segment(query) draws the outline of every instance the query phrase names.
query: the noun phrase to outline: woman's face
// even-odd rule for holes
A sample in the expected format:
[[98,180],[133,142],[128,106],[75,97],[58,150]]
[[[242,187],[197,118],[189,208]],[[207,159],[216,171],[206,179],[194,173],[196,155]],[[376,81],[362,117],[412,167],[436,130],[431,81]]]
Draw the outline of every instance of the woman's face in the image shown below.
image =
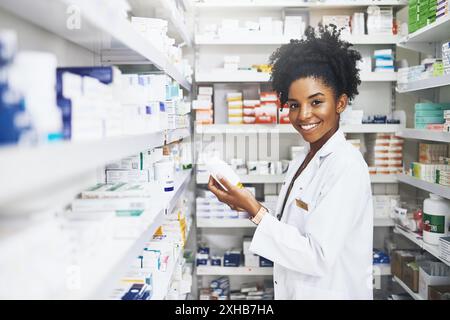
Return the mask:
[[347,96],[344,94],[336,100],[333,89],[325,84],[321,79],[310,77],[297,79],[290,85],[287,104],[289,107],[289,118],[291,123],[297,131],[301,134],[305,141],[312,143],[316,142],[332,129],[336,130],[338,126],[339,114],[345,109],[347,102]]

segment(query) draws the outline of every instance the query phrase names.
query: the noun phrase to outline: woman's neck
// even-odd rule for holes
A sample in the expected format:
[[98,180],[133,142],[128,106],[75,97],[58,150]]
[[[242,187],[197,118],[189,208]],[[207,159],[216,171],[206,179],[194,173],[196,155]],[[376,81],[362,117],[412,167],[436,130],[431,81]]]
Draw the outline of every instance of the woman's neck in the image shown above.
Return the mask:
[[331,129],[326,133],[319,139],[316,141],[312,143],[310,143],[310,152],[312,152],[314,154],[330,139],[339,128],[339,124]]

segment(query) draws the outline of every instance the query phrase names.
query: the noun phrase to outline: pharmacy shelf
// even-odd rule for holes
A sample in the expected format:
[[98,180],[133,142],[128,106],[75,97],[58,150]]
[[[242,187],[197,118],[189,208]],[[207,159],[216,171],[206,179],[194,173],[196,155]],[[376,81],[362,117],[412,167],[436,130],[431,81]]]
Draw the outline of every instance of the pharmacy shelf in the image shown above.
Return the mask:
[[450,15],[449,15],[424,27],[406,36],[399,41],[405,44],[409,43],[424,42],[437,42],[449,40],[450,36]]
[[[154,280],[153,287],[153,294],[150,300],[164,300],[166,297],[173,279],[173,277],[176,267],[184,255],[184,249],[181,249],[176,257],[169,266],[165,272],[157,272],[153,273]],[[191,229],[191,223],[187,227],[187,234],[188,236]]]
[[450,187],[428,182],[405,174],[398,174],[397,177],[398,181],[415,187],[443,197],[449,199],[450,199]]
[[269,276],[273,275],[273,268],[269,267],[243,267],[245,266],[237,267],[233,267],[211,266],[196,266],[197,274],[202,276],[209,275],[218,275],[241,276],[262,276],[266,275]]
[[402,93],[415,92],[430,89],[443,87],[448,86],[450,86],[450,74],[449,74],[437,77],[432,77],[427,79],[421,80],[413,81],[407,84],[401,88],[397,87],[397,92]]
[[[77,0],[43,0],[39,1],[29,0],[1,0],[0,7],[38,26],[87,49],[103,56],[105,47],[115,47],[127,48],[122,52],[124,61],[133,56],[137,56],[143,61],[150,62],[169,75],[186,89],[190,91],[191,85],[185,78],[170,62],[167,57],[156,48],[153,44],[134,29],[129,21],[117,14],[111,13],[112,9],[103,1]],[[69,23],[76,21],[79,14],[80,27]],[[105,58],[102,62],[112,62]]]
[[[8,146],[0,148],[0,177],[0,209],[8,206],[13,207],[17,200],[33,191],[56,185],[113,161],[138,153],[144,150],[164,145],[167,136],[172,135],[172,131],[163,131],[147,134],[123,136],[93,141],[79,142],[61,142],[35,147]],[[187,133],[175,130],[177,139]]]
[[344,8],[342,7],[350,8],[365,7],[373,5],[394,6],[406,6],[408,2],[404,1],[387,0],[373,1],[330,1],[329,3],[326,1],[320,2],[310,1],[312,2],[298,1],[257,1],[221,1],[217,0],[213,1],[209,0],[208,1],[195,3],[195,7],[199,9],[217,9],[217,10],[238,8],[236,9],[271,9],[294,8],[292,7],[301,8],[321,9],[336,8]]
[[446,264],[450,266],[450,263],[439,257],[439,247],[434,245],[429,244],[424,242],[422,236],[419,235],[411,231],[407,230],[403,228],[398,225],[395,225],[394,231],[397,233],[402,235],[414,243],[422,249],[428,252]]
[[153,286],[153,292],[152,296],[150,300],[164,300],[166,296],[176,267],[179,261],[183,256],[184,250],[181,249],[177,256],[170,264],[165,272],[154,272],[152,276],[158,279],[152,280],[155,282]]
[[[240,175],[240,179],[241,183],[248,184],[268,184],[272,183],[277,184],[284,182],[284,174],[279,175],[261,174],[250,174],[248,175]],[[398,183],[396,175],[386,175],[388,174],[383,175],[370,175],[371,183]],[[197,184],[207,184],[209,179],[209,175],[199,173],[196,178]]]
[[[289,43],[292,37],[282,36],[268,36],[255,32],[254,34],[250,33],[242,36],[216,37],[205,35],[195,35],[195,45],[278,45],[276,46]],[[399,40],[399,36],[389,35],[382,36],[374,35],[361,35],[357,36],[350,36],[342,37],[347,41],[355,45],[374,44],[396,44]]]
[[141,253],[146,243],[150,240],[157,229],[161,226],[165,219],[166,214],[172,211],[180,197],[184,192],[188,183],[192,176],[192,170],[188,170],[179,173],[175,177],[175,184],[174,191],[168,194],[162,194],[161,201],[157,201],[152,209],[156,214],[150,227],[136,240],[117,240],[113,247],[109,256],[115,257],[110,261],[104,261],[101,263],[112,269],[102,271],[103,276],[98,283],[89,283],[89,287],[96,289],[93,291],[88,289],[88,292],[93,292],[92,298],[98,299],[99,297],[103,299],[109,296],[117,283],[129,267],[131,262]]
[[424,140],[438,142],[443,142],[450,143],[450,132],[445,132],[435,131],[423,129],[407,129],[405,128],[400,130],[400,131],[396,133],[397,136],[402,137],[408,139]]
[[[233,218],[235,219],[228,218],[224,218],[220,219],[216,218],[197,218],[197,228],[256,228],[256,225],[248,219],[240,218]],[[374,218],[374,227],[390,227],[395,226],[394,220],[387,218]]]
[[[253,71],[249,70],[231,71],[219,70],[213,70],[205,72],[204,71],[196,72],[195,79],[197,83],[236,83],[249,82],[253,83],[268,82],[270,81],[270,75],[269,73]],[[393,82],[397,80],[397,72],[361,72],[360,77],[361,81],[366,82]]]
[[187,169],[189,170],[184,170],[175,175],[175,185],[173,193],[170,193],[166,194],[164,200],[163,198],[163,203],[165,203],[168,205],[166,207],[167,213],[171,213],[174,209],[176,206],[177,202],[180,197],[184,192],[192,177],[192,174],[193,170],[191,169]]
[[187,138],[191,136],[191,132],[190,128],[180,128],[176,129],[167,131],[165,141],[166,145],[167,144]]
[[130,0],[131,5],[133,14],[136,16],[144,17],[153,16],[153,11],[158,10],[162,13],[162,17],[167,19],[169,22],[169,35],[184,42],[188,46],[192,46],[192,41],[186,25],[183,20],[184,20],[176,7],[174,0],[159,0],[155,1],[135,0]]
[[[235,134],[240,134],[263,133],[268,132],[272,133],[299,134],[291,124],[250,124],[252,125],[244,124],[240,125],[230,124],[213,124],[211,125],[196,125],[196,134],[220,134],[224,133]],[[361,124],[357,125],[344,125],[340,128],[346,133],[395,133],[403,128],[403,125],[393,124]]]
[[401,280],[398,277],[394,276],[393,279],[414,299],[417,300],[424,300],[419,294],[414,292]]

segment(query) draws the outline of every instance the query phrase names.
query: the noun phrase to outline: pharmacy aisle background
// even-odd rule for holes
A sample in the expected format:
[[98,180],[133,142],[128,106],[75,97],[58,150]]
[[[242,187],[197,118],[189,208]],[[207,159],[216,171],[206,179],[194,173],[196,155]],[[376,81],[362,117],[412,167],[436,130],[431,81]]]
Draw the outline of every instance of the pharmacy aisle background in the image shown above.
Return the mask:
[[280,111],[278,98],[271,88],[269,56],[278,47],[300,37],[307,26],[335,24],[362,55],[360,93],[342,115],[340,125],[348,140],[360,151],[368,164],[374,201],[373,282],[375,300],[450,299],[450,21],[448,0],[436,1],[300,1],[236,0],[232,1],[148,0],[87,1],[83,0],[1,0],[0,5],[0,284],[0,299],[225,300],[273,300],[273,262],[248,251],[255,228],[247,213],[232,210],[207,191],[208,161],[215,156],[230,165],[246,188],[266,207],[274,209],[289,163],[306,145],[292,126],[285,111]]

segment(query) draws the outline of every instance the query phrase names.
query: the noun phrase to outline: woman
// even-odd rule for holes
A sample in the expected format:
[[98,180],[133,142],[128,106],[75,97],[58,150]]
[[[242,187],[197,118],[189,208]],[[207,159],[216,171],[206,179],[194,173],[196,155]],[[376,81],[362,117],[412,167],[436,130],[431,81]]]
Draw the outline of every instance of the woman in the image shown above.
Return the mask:
[[359,74],[356,64],[361,58],[359,53],[351,48],[350,44],[339,39],[340,33],[334,28],[320,28],[317,36],[311,28],[307,30],[305,40],[292,40],[271,55],[273,87],[279,95],[282,105],[289,108],[289,116],[291,123],[307,143],[305,152],[292,161],[281,189],[275,213],[269,212],[246,190],[233,186],[222,177],[217,177],[227,190],[226,191],[210,177],[208,187],[220,200],[233,208],[247,211],[257,227],[249,250],[274,262],[274,286],[276,299],[372,299],[372,268],[373,212],[370,180],[367,166],[360,152],[347,141],[339,127],[339,116],[345,109],[348,101],[358,94],[357,87],[360,83]]

